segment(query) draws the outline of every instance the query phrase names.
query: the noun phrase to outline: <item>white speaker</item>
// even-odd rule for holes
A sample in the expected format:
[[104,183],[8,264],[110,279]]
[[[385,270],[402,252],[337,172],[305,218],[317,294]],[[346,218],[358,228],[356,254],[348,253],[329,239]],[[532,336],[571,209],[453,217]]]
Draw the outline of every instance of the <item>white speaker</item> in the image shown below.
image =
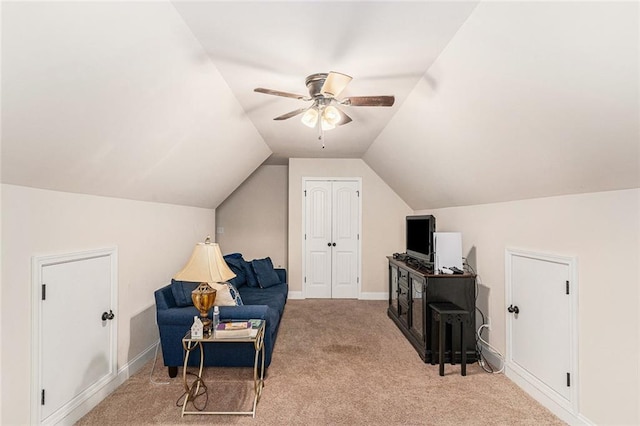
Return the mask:
[[434,232],[434,245],[435,257],[434,270],[437,275],[442,268],[455,267],[462,270],[462,252],[461,233],[457,232]]

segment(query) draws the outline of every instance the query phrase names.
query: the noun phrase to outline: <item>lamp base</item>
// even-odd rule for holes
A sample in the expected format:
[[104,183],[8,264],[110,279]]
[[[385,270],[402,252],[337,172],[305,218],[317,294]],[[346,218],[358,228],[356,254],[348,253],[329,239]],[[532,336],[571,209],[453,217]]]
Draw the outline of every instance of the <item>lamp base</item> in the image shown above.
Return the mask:
[[204,281],[197,288],[193,290],[191,295],[194,306],[200,311],[200,319],[203,324],[203,334],[209,336],[211,335],[212,320],[208,318],[208,314],[215,302],[217,291]]
[[212,328],[212,320],[207,317],[204,318],[200,317],[201,321],[203,325],[203,335],[210,337],[213,331]]

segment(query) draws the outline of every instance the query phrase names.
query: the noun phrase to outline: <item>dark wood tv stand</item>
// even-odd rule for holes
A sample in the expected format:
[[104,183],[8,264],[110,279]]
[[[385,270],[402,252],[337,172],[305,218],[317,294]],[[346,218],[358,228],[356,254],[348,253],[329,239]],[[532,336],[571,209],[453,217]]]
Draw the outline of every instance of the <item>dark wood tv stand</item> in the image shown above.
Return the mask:
[[[416,350],[425,363],[431,362],[433,356],[437,362],[438,354],[431,351],[431,333],[432,314],[428,304],[436,302],[449,302],[453,303],[469,312],[469,321],[464,327],[467,362],[472,363],[477,361],[475,330],[475,275],[467,274],[458,275],[430,274],[421,268],[409,266],[406,262],[388,256],[389,264],[389,300],[388,315],[396,324]],[[450,363],[452,354],[454,362],[460,362],[462,357],[459,339],[452,339],[449,331],[445,348],[445,361]]]

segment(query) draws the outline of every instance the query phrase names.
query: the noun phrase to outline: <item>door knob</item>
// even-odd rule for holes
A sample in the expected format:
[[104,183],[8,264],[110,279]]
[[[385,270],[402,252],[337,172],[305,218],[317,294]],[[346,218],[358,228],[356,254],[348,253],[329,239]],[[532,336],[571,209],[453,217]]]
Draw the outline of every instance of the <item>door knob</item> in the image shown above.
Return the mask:
[[513,313],[517,314],[519,313],[519,309],[518,306],[516,306],[510,305],[507,309],[509,313]]
[[328,247],[331,247],[331,242],[328,242],[327,246],[328,244]]
[[101,319],[103,320],[101,321],[112,320],[115,316],[115,314],[114,314],[111,309],[108,313],[106,311],[102,313]]
[[335,241],[333,244],[332,242],[332,246],[335,247],[336,245]]

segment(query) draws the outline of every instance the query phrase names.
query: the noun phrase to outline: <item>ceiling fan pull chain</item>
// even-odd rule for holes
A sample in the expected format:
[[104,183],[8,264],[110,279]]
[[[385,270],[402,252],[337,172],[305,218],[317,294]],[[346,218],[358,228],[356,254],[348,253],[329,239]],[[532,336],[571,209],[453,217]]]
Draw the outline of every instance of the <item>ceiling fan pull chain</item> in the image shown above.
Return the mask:
[[322,142],[322,149],[326,148],[325,147],[324,138],[324,131],[322,125],[321,110],[316,124],[318,128],[318,140]]

